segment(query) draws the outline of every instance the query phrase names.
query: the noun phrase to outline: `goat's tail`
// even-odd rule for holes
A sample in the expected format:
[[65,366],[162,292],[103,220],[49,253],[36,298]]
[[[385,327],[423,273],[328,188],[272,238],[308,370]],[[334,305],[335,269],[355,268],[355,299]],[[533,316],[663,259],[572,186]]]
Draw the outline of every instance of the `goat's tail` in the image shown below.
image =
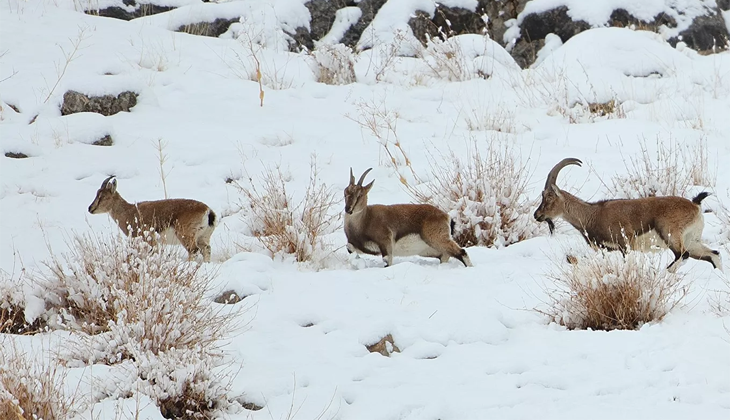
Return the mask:
[[706,192],[702,192],[692,199],[692,202],[697,205],[700,205],[701,203],[706,197],[710,195],[710,193]]
[[209,210],[208,215],[208,224],[210,227],[214,227],[216,222],[216,214],[211,210]]

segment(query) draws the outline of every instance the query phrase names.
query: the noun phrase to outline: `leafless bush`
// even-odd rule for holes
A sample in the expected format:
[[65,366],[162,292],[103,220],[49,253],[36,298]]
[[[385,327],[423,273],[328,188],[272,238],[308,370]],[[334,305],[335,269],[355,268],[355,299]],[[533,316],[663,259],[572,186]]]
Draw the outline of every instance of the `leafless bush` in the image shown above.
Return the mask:
[[645,323],[659,321],[683,300],[688,291],[683,275],[668,272],[656,255],[630,250],[625,257],[619,252],[594,252],[579,258],[575,264],[566,264],[556,261],[554,269],[548,276],[554,283],[554,287],[547,290],[548,300],[544,308],[538,308],[537,311],[548,316],[551,320],[570,329],[592,329],[597,330],[636,329]]
[[477,142],[473,139],[464,158],[451,151],[448,156],[430,158],[431,174],[430,180],[423,180],[412,167],[412,162],[399,139],[397,132],[398,114],[388,110],[385,104],[360,103],[359,108],[360,115],[355,121],[377,138],[389,162],[398,174],[401,182],[412,197],[418,202],[432,204],[448,213],[455,222],[454,239],[461,247],[477,245],[500,247],[509,245],[540,234],[542,227],[531,220],[534,204],[526,194],[526,188],[530,173],[527,163],[522,161],[509,144],[497,138],[490,139],[485,152],[481,151]]
[[297,262],[313,261],[327,254],[330,246],[323,236],[330,233],[341,227],[338,213],[332,213],[331,209],[339,202],[331,188],[319,182],[316,164],[313,159],[311,166],[309,183],[300,202],[294,202],[293,197],[287,192],[285,179],[279,167],[267,169],[260,178],[262,184],[258,188],[251,178],[248,179],[248,185],[234,184],[243,195],[246,203],[241,206],[246,209],[242,217],[252,233],[262,245],[273,256],[281,253],[293,255]]
[[315,72],[318,82],[330,85],[345,85],[353,83],[357,80],[354,69],[354,55],[352,49],[342,44],[334,45],[321,45],[315,50],[311,52],[315,66]]
[[232,317],[213,308],[203,295],[215,274],[201,270],[201,265],[188,261],[177,246],[153,246],[143,237],[129,238],[119,235],[89,234],[75,236],[67,253],[52,256],[42,280],[52,309],[48,316],[49,324],[56,328],[64,328],[84,334],[100,335],[86,339],[91,354],[83,356],[82,360],[102,359],[106,363],[115,363],[128,358],[132,349],[139,347],[155,354],[172,349],[203,348],[215,354],[217,342],[232,329]]
[[715,186],[715,178],[708,164],[708,153],[706,142],[701,141],[692,147],[692,145],[682,148],[677,141],[671,139],[665,143],[657,138],[655,154],[650,153],[645,140],[641,140],[641,152],[639,157],[631,157],[628,162],[623,160],[628,174],[613,176],[612,185],[605,185],[612,195],[625,198],[635,198],[657,196],[686,196],[690,186],[695,185],[710,187]]
[[73,396],[68,396],[65,385],[66,377],[66,371],[54,357],[44,355],[40,361],[31,360],[28,352],[18,347],[16,343],[4,340],[0,345],[1,349],[0,354],[0,418],[12,420],[23,419],[66,420],[73,412],[72,407],[74,400]]
[[428,41],[426,48],[421,50],[421,56],[426,64],[436,77],[454,82],[470,80],[477,77],[477,73],[472,69],[471,60],[464,53],[457,39],[450,38],[442,39],[439,37],[431,37]]
[[520,158],[509,144],[499,141],[492,141],[483,153],[474,141],[467,151],[466,157],[462,157],[451,151],[448,156],[431,159],[431,181],[416,180],[422,185],[415,186],[405,182],[404,184],[411,195],[419,202],[432,204],[448,212],[455,224],[454,231],[454,240],[461,246],[473,246],[504,247],[540,234],[541,227],[533,222],[531,218],[533,204],[526,194],[526,188],[530,172],[526,164]]

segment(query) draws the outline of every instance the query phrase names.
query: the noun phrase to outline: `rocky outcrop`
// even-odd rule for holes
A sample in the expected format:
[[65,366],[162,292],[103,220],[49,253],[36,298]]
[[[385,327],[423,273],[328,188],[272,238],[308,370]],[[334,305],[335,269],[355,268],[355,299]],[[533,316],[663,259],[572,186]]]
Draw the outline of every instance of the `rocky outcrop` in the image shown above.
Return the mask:
[[137,18],[165,12],[174,9],[174,7],[166,6],[162,6],[150,3],[139,4],[132,0],[122,0],[122,5],[109,7],[102,9],[94,9],[86,10],[86,13],[100,16],[114,18],[122,20],[131,20]]
[[227,19],[219,18],[211,22],[202,22],[192,23],[180,26],[174,31],[179,32],[183,32],[194,35],[213,37],[218,37],[227,31],[232,23],[240,22],[240,18]]
[[310,14],[310,30],[303,27],[297,28],[295,33],[289,33],[293,40],[289,50],[298,51],[304,47],[309,50],[314,49],[314,41],[319,40],[329,33],[335,20],[337,11],[346,7],[358,7],[361,11],[361,15],[357,22],[347,29],[340,42],[352,48],[356,46],[365,28],[370,24],[387,0],[362,0],[358,2],[351,0],[311,0],[305,4]]
[[703,53],[710,53],[727,50],[730,37],[726,23],[719,10],[712,15],[700,16],[694,19],[690,27],[680,33],[678,37],[669,39],[669,43],[674,47],[680,40],[685,43],[688,47]]
[[372,21],[380,9],[386,2],[388,0],[363,0],[351,6],[356,6],[361,9],[362,14],[359,20],[348,29],[340,41],[344,44],[353,48],[356,46],[363,32]]
[[68,91],[64,94],[61,109],[61,115],[68,115],[80,112],[94,112],[106,116],[110,116],[122,111],[127,112],[137,104],[137,93],[129,91],[123,92],[116,96],[111,95],[97,96],[88,96],[79,92],[73,91]]
[[410,19],[408,23],[412,30],[415,37],[425,45],[428,39],[437,36],[451,36],[463,34],[475,34],[484,33],[487,26],[478,8],[476,12],[464,8],[456,7],[447,7],[440,4],[437,4],[432,17],[427,12],[421,11],[417,11],[414,17]]

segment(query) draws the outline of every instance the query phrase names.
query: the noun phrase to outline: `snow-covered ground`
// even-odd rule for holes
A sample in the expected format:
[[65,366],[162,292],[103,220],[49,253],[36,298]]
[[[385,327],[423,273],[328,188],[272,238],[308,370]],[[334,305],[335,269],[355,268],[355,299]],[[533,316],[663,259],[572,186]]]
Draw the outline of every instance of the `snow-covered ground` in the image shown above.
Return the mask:
[[[117,175],[119,192],[130,202],[164,198],[158,146],[163,144],[165,187],[169,196],[202,200],[221,216],[212,240],[217,292],[232,289],[246,298],[238,306],[245,326],[224,345],[233,375],[230,392],[265,409],[225,414],[232,419],[351,419],[604,418],[717,419],[730,417],[730,319],[710,310],[716,291],[725,289],[726,273],[691,259],[682,266],[691,287],[686,306],[675,308],[665,319],[633,331],[567,331],[533,310],[546,300],[547,275],[569,248],[583,249],[579,234],[563,223],[554,236],[541,236],[503,248],[470,247],[473,268],[421,258],[396,258],[396,265],[385,269],[380,258],[348,256],[342,228],[327,237],[338,250],[321,265],[301,264],[261,252],[240,252],[239,244],[256,245],[243,219],[242,194],[225,180],[256,181],[265,168],[280,165],[291,194],[300,198],[309,182],[311,160],[316,159],[321,182],[340,192],[348,183],[350,166],[358,174],[373,166],[370,203],[394,204],[411,201],[378,138],[360,124],[371,115],[397,120],[396,135],[420,178],[429,179],[429,158],[498,142],[512,143],[531,173],[527,194],[537,200],[549,169],[564,157],[579,157],[585,166],[564,168],[557,184],[587,200],[611,198],[608,188],[646,148],[651,155],[670,144],[683,157],[705,146],[712,184],[692,186],[688,192],[712,191],[703,208],[717,210],[730,203],[730,53],[702,56],[689,49],[669,47],[657,34],[614,28],[593,29],[564,43],[549,39],[534,68],[521,71],[499,44],[474,35],[451,40],[460,52],[461,73],[486,75],[460,82],[432,56],[430,60],[393,57],[392,51],[415,49],[408,36],[391,36],[396,25],[384,18],[374,21],[374,38],[402,43],[394,47],[384,43],[353,56],[357,83],[339,86],[316,83],[319,69],[311,55],[287,53],[283,28],[306,24],[302,1],[242,1],[219,5],[199,4],[128,22],[82,14],[71,1],[11,0],[0,4],[0,152],[26,153],[27,159],[0,158],[0,268],[14,278],[21,269],[40,270],[50,251],[63,252],[74,233],[119,230],[107,215],[89,215],[87,208],[106,176]],[[63,93],[71,89],[93,95],[139,92],[138,104],[128,113],[59,115]],[[247,15],[219,39],[170,31],[197,16],[220,16]],[[67,386],[89,396],[92,379],[114,381],[113,368],[70,368]],[[704,242],[721,252],[727,268],[729,233],[714,212],[705,214]],[[24,337],[0,337],[3,352],[12,340],[29,349],[64,347],[64,332]],[[106,398],[82,414],[80,418],[114,418],[118,403]],[[390,333],[401,352],[384,357],[365,348]],[[620,102],[620,110],[607,117],[590,113],[588,103]],[[142,415],[157,419],[160,413],[143,397],[124,400],[121,405],[143,404]],[[253,55],[261,64],[265,95],[260,107]],[[115,141],[111,148],[89,145],[108,133]]]

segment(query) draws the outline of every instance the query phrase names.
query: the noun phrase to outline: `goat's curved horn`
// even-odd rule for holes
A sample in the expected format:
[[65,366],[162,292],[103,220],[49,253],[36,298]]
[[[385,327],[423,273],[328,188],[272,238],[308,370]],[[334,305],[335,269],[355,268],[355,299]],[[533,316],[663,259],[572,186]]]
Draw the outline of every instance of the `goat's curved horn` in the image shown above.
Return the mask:
[[569,165],[574,165],[581,166],[582,162],[578,159],[574,158],[565,158],[553,167],[549,173],[544,188],[547,189],[552,185],[556,185],[556,180],[559,173],[562,168]]
[[350,171],[350,185],[355,185],[355,179],[352,168],[351,166]]
[[113,175],[105,179],[101,185],[101,188],[106,188],[108,184],[115,176]]
[[362,187],[362,184],[366,176],[372,169],[373,168],[369,168],[363,173],[358,182],[357,186]]

